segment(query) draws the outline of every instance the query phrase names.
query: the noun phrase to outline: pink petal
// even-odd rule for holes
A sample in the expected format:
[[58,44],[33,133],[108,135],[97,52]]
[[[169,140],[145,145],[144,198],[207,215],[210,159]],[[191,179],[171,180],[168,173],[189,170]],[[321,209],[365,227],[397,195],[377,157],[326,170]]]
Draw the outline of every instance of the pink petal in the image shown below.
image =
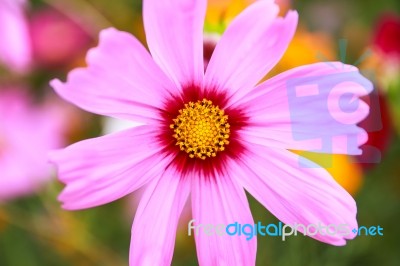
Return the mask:
[[202,81],[204,71],[203,62],[203,26],[207,1],[203,0],[172,0],[168,1],[148,0],[143,2],[143,17],[148,46],[154,59],[163,70],[178,84],[185,85],[188,83],[198,83]]
[[88,67],[74,70],[70,72],[66,84],[54,79],[51,84],[60,96],[86,110],[94,113],[133,120],[140,122],[148,122],[152,119],[160,119],[158,110],[163,107],[163,100],[173,92],[177,90],[174,85],[157,66],[149,54],[136,38],[125,32],[111,28],[101,31],[99,46],[89,51],[87,58]]
[[276,64],[281,58],[294,34],[297,24],[298,16],[297,12],[291,11],[287,14],[285,18],[276,18],[279,8],[274,1],[257,1],[240,14],[232,23],[225,32],[216,47],[207,68],[205,76],[205,81],[206,87],[223,91],[228,90],[229,97],[240,90],[246,92],[257,84]]
[[27,22],[25,14],[26,1],[14,1],[6,0],[8,1],[1,0],[0,5],[0,63],[3,63],[15,71],[25,71],[31,62],[31,46]]
[[132,229],[131,247],[130,254],[130,265],[171,265],[175,241],[176,232],[178,221],[190,191],[190,181],[181,177],[180,173],[173,169],[174,168],[169,166],[161,178],[157,178],[150,182],[145,191],[141,199],[135,218]]
[[258,144],[289,149],[312,151],[326,153],[361,154],[359,146],[367,141],[367,133],[361,128],[356,125],[367,116],[370,107],[358,97],[369,94],[373,88],[371,82],[366,79],[358,72],[357,68],[339,63],[318,63],[311,65],[299,67],[281,74],[259,85],[241,99],[236,101],[233,106],[244,109],[249,119],[249,126],[242,130],[241,134],[248,141]]
[[59,179],[66,184],[66,187],[59,197],[62,202],[65,209],[82,209],[105,204],[120,198],[139,188],[153,178],[159,176],[171,159],[160,153],[162,146],[157,144],[156,137],[157,133],[153,127],[145,126],[140,126],[125,131],[79,142],[68,147],[62,150],[56,151],[51,154],[51,161],[58,166]]
[[356,218],[357,207],[354,200],[332,177],[325,169],[297,155],[285,150],[268,148],[257,145],[248,144],[248,152],[243,155],[240,162],[231,162],[231,167],[239,178],[238,180],[245,188],[251,194],[273,214],[285,224],[293,225],[297,223],[307,226],[311,224],[326,226],[332,224],[336,226],[342,225],[348,230],[346,235],[337,234],[331,235],[323,232],[312,237],[323,242],[335,245],[344,245],[347,239],[351,239],[356,236],[350,231],[358,228]]
[[[227,225],[237,222],[241,224],[247,224],[254,225],[254,223],[244,190],[233,180],[230,177],[217,174],[213,177],[197,176],[193,177],[192,195],[192,205],[194,225],[211,225],[215,226],[220,224]],[[227,234],[219,235],[215,232],[210,236],[200,228],[198,233],[192,232],[195,236],[199,265],[255,265],[257,242],[256,237],[246,240],[246,235],[235,235],[231,236]]]

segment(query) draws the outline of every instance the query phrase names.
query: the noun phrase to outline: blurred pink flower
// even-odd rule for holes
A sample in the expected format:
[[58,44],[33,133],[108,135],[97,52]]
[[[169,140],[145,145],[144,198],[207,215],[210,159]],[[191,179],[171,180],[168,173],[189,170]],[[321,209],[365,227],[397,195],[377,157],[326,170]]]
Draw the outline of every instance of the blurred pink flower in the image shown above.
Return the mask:
[[0,64],[3,64],[13,70],[21,72],[26,70],[31,61],[31,45],[25,13],[26,1],[24,0],[0,0]]
[[72,62],[75,60],[85,52],[91,40],[89,36],[82,28],[82,27],[63,14],[51,8],[44,8],[33,13],[31,18],[30,25],[33,49],[33,53],[36,63],[43,66],[52,67],[57,66],[55,67],[63,66]]
[[[332,177],[326,170],[287,150],[312,150],[321,149],[321,141],[315,138],[316,133],[321,138],[337,134],[355,141],[332,142],[333,150],[321,150],[327,153],[360,154],[358,147],[366,141],[366,132],[355,125],[368,115],[368,106],[357,98],[372,91],[372,84],[360,75],[356,68],[338,63],[321,63],[295,68],[257,85],[281,58],[295,32],[299,15],[290,10],[284,18],[277,17],[279,10],[273,1],[257,1],[236,17],[220,39],[204,73],[203,46],[203,23],[207,1],[173,1],[145,0],[143,4],[143,16],[150,55],[137,39],[128,33],[109,28],[101,32],[99,46],[88,53],[87,59],[88,67],[73,70],[65,83],[55,80],[50,83],[61,97],[90,112],[146,124],[116,133],[80,142],[52,154],[51,159],[58,167],[59,179],[67,185],[59,197],[65,209],[73,210],[93,207],[114,201],[146,185],[133,223],[130,256],[130,265],[169,265],[172,261],[176,229],[181,212],[190,193],[193,218],[199,224],[254,224],[244,188],[285,224],[346,224],[352,228],[357,228],[355,201]],[[195,236],[198,257],[200,265],[255,265],[257,238],[247,241],[244,235],[237,237],[199,234]],[[307,95],[306,84],[318,84],[319,98],[298,96],[300,103],[291,107],[288,83],[304,80],[298,94]],[[343,245],[356,235],[330,235],[317,233],[313,238],[334,245]],[[343,90],[353,95],[349,103],[359,103],[356,113],[343,111],[337,105],[344,102]],[[323,112],[328,107],[329,115],[342,122],[331,124]]]
[[53,106],[36,107],[31,104],[28,95],[17,89],[0,89],[0,201],[8,200],[20,196],[32,193],[42,184],[50,179],[51,167],[47,160],[47,150],[58,148],[63,145],[62,130],[60,115]]

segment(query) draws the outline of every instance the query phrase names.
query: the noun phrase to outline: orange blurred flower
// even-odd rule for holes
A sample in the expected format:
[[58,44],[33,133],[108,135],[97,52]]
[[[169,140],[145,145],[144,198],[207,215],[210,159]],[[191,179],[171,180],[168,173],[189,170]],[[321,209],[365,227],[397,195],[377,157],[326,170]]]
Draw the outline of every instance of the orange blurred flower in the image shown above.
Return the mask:
[[299,27],[288,48],[280,61],[277,65],[268,76],[273,76],[284,71],[303,65],[315,63],[323,61],[328,61],[335,58],[335,51],[332,38],[328,35],[322,32],[315,32],[315,33],[307,31],[304,27]]
[[[233,18],[237,16],[244,9],[256,0],[209,0],[208,3],[205,21],[205,28],[206,32],[211,32],[222,33]],[[279,5],[280,9],[280,15],[284,14],[289,10],[290,6],[290,0],[276,0],[275,2]]]

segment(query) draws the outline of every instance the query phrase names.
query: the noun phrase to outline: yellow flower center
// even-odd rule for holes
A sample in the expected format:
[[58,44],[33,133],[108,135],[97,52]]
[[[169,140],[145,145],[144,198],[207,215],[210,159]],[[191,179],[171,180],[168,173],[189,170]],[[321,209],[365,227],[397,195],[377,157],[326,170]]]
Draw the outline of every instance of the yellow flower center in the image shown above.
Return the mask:
[[169,126],[174,132],[173,136],[176,140],[176,145],[179,145],[180,150],[187,152],[190,158],[199,158],[204,160],[208,157],[216,157],[217,152],[225,150],[225,145],[229,145],[230,127],[228,120],[228,116],[217,106],[213,105],[212,101],[205,99],[201,101],[185,103],[185,107],[179,110],[179,115],[172,121],[175,122]]

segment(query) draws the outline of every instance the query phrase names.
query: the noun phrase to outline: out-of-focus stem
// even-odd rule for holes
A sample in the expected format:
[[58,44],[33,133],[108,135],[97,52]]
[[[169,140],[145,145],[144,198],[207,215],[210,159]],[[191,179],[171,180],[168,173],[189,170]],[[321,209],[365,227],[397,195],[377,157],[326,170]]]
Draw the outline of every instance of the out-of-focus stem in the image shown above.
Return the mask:
[[[65,247],[69,250],[81,255],[85,258],[91,261],[95,265],[124,265],[127,263],[111,250],[108,248],[100,244],[87,231],[83,232],[74,232],[74,234],[78,234],[86,240],[85,242],[77,241],[70,241],[65,237],[57,233],[57,226],[53,225],[58,221],[54,221],[54,214],[49,217],[42,217],[46,224],[37,221],[36,217],[31,217],[22,211],[17,209],[13,205],[11,209],[9,204],[2,208],[0,215],[0,222],[3,226],[12,225],[28,232],[34,236],[44,239],[61,247]],[[91,245],[85,245],[88,241]],[[37,226],[42,225],[44,226]]]

